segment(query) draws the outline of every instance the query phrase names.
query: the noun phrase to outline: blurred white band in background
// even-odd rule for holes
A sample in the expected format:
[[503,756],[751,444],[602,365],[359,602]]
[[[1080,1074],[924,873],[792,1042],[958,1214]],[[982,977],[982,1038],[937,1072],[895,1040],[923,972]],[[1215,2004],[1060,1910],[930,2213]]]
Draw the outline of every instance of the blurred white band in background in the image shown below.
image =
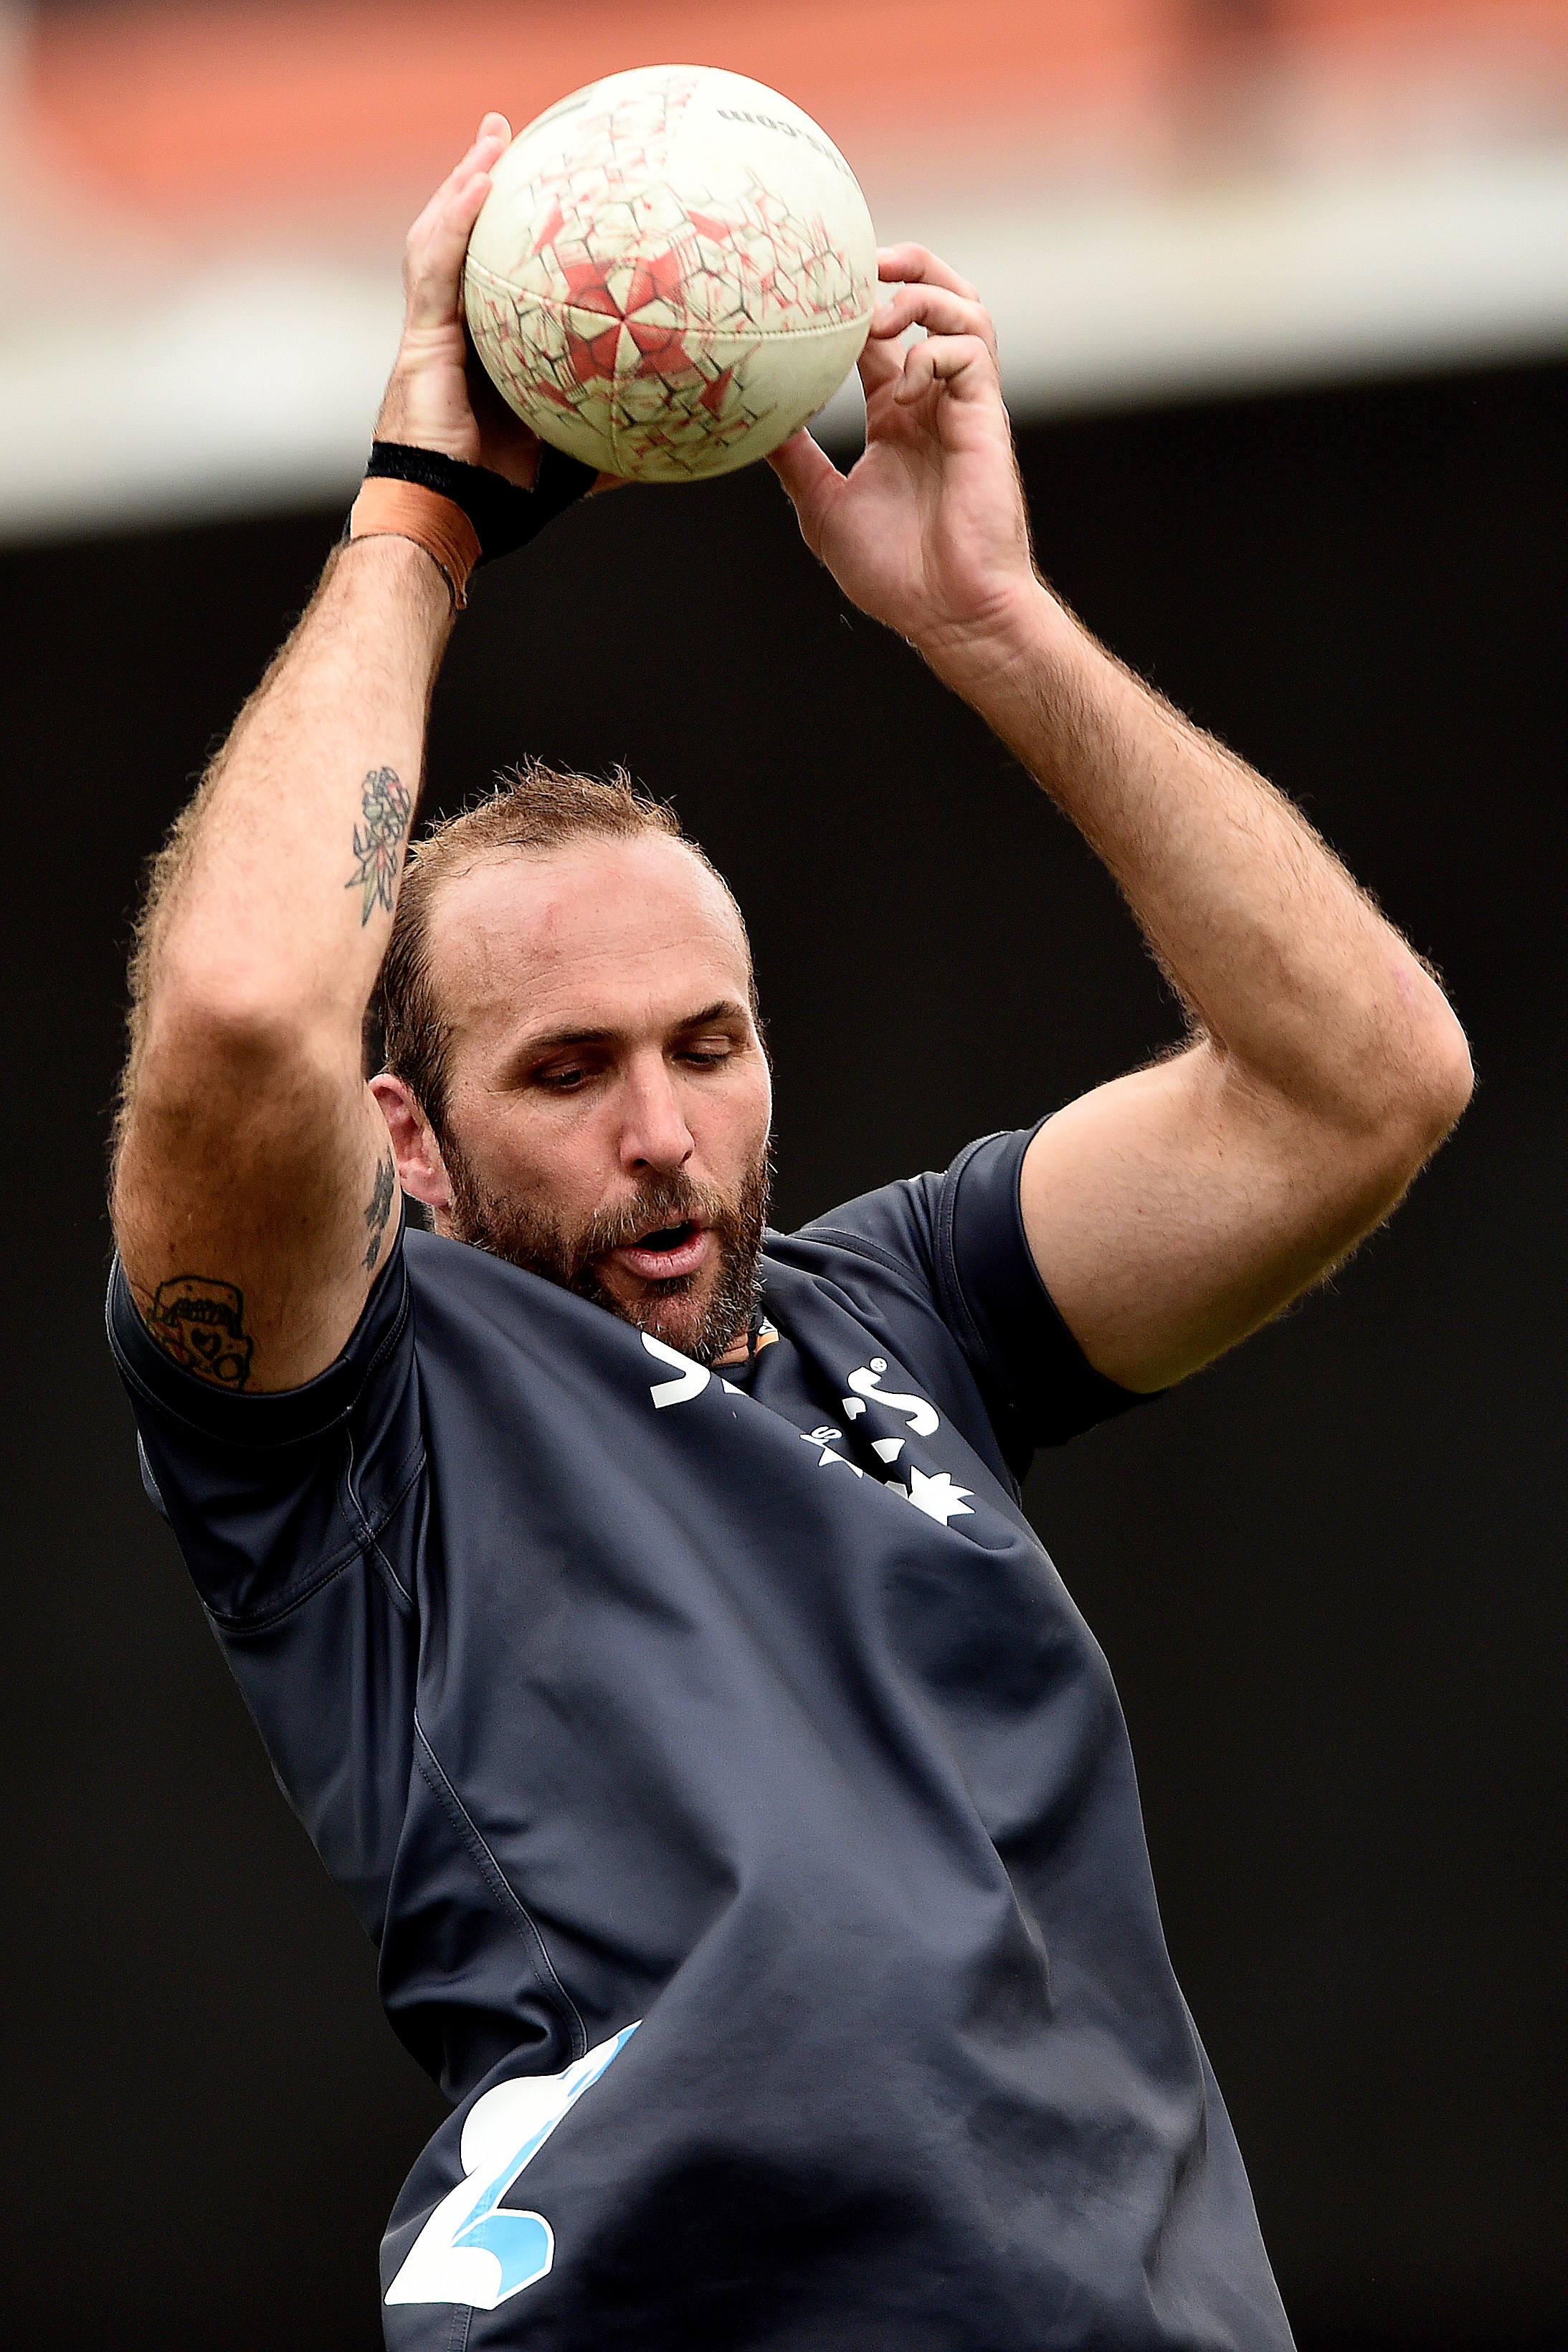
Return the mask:
[[[1127,169],[1135,139],[1112,106],[1063,164],[1064,137],[1031,136],[1030,110],[1010,89],[991,163],[974,140],[942,135],[937,58],[928,119],[888,128],[868,81],[857,160],[883,241],[915,238],[939,252],[977,285],[996,317],[1007,397],[1016,417],[1545,356],[1568,350],[1568,83],[1552,61],[1568,55],[1568,9],[1547,1],[1527,20],[1553,32],[1522,120],[1516,40],[1509,109],[1481,102],[1473,69],[1445,115],[1424,81],[1418,137],[1398,81],[1359,82],[1354,122],[1312,142],[1280,107],[1281,67],[1272,58],[1269,102],[1292,133],[1270,154],[1248,150],[1248,80],[1217,117],[1224,136],[1206,152],[1202,120],[1176,168]],[[201,172],[158,181],[160,148],[94,164],[91,123],[115,123],[91,75],[94,12],[29,13],[0,4],[0,533],[10,540],[344,499],[359,478],[397,337],[402,186],[316,194],[288,152],[290,205],[261,193],[236,205],[226,185],[205,208]],[[862,408],[852,383],[831,404],[819,430],[841,452],[858,437]],[[1489,24],[1484,0],[1425,12],[1447,27]],[[51,114],[43,26],[64,57]],[[1381,89],[1398,132],[1381,138],[1366,88]],[[1181,14],[1181,0],[1147,0],[1151,25]],[[331,14],[298,0],[294,19],[307,32]],[[1278,16],[1311,17],[1314,0],[1272,0]],[[1001,8],[1015,42],[1034,37],[1016,9]],[[1383,25],[1393,0],[1368,0],[1360,14]],[[1499,0],[1498,25],[1525,22],[1513,0]],[[99,20],[124,46],[123,6]],[[1204,0],[1209,28],[1227,16],[1220,0]],[[1424,16],[1420,0],[1405,0],[1404,27]],[[1317,58],[1314,105],[1333,84]]]

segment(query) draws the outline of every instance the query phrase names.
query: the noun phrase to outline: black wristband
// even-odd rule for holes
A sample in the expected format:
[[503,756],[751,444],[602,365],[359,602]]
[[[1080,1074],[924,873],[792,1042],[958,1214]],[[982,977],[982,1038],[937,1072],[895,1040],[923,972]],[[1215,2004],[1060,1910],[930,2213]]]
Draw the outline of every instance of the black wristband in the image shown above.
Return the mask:
[[480,543],[479,565],[511,552],[532,539],[560,512],[588,492],[598,477],[594,469],[541,443],[536,483],[532,490],[523,489],[495,471],[422,447],[378,440],[372,442],[367,478],[389,478],[416,483],[457,505],[472,523]]

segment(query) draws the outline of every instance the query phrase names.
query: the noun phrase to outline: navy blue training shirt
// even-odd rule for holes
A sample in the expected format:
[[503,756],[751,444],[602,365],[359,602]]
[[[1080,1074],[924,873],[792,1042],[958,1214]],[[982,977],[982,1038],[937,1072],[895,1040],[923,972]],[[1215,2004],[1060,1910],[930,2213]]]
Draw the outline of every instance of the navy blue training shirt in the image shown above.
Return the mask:
[[1024,1133],[971,1145],[949,1171],[884,1188],[765,1248],[766,1307],[780,1336],[742,1370],[706,1370],[574,1295],[466,1245],[413,1232],[392,1254],[339,1362],[297,1391],[221,1391],[174,1365],[146,1333],[117,1265],[109,1323],[149,1475],[287,1795],[380,1948],[379,1989],[395,2030],[456,2105],[406,2181],[382,2246],[383,2318],[392,2352],[696,2352],[721,2346],[781,2352],[1285,2352],[1291,2342],[1230,2126],[1164,1948],[1124,1727],[1106,1663],[1021,1511],[1018,1480],[1031,1455],[1134,1402],[1088,1365],[1038,1280],[1018,1207]]

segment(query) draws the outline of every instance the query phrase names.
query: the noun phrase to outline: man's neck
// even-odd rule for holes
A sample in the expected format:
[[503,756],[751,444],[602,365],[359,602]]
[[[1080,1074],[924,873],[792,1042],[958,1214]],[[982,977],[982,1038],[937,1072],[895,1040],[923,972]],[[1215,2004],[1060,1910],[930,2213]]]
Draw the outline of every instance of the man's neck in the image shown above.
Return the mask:
[[763,1348],[775,1342],[779,1337],[777,1329],[766,1323],[754,1333],[749,1330],[742,1333],[725,1352],[713,1360],[713,1368],[721,1370],[727,1367],[744,1366]]

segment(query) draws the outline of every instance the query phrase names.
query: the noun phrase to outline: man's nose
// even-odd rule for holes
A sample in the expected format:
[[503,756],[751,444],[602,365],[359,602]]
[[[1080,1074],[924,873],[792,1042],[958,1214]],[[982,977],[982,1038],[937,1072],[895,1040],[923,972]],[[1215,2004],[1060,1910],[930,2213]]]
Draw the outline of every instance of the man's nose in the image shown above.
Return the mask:
[[685,1117],[674,1076],[662,1057],[633,1068],[629,1075],[624,1097],[621,1145],[622,1162],[629,1169],[647,1167],[668,1171],[683,1167],[695,1148]]

